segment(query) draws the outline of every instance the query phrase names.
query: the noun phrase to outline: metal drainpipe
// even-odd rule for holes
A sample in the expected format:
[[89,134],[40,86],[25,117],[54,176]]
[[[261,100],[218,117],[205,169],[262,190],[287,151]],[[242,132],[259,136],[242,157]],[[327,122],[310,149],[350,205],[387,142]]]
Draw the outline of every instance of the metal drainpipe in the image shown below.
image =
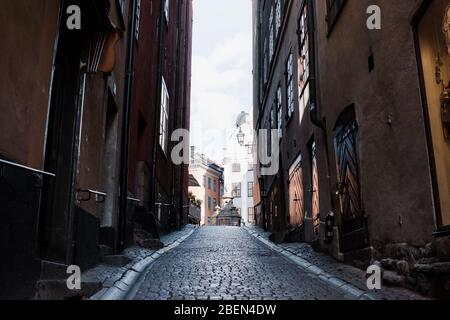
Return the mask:
[[[177,130],[177,116],[179,107],[180,97],[180,86],[179,82],[180,80],[180,76],[179,72],[180,70],[179,66],[180,62],[180,33],[181,17],[182,1],[178,1],[177,25],[176,40],[176,56],[175,73],[176,77],[175,82],[175,103],[173,123],[173,130]],[[175,204],[175,183],[176,185],[175,176],[176,176],[175,167],[176,167],[172,161],[171,166],[172,179],[171,198],[171,205],[172,210],[179,210]],[[175,219],[175,228],[178,229],[179,223],[178,213],[174,211]],[[172,147],[175,147],[175,142],[172,142]]]
[[[327,136],[327,127],[325,118],[319,120],[319,117],[316,103],[317,101],[310,104],[310,116],[311,122],[322,130],[323,137],[325,145],[327,173],[327,178],[330,196],[330,203],[331,211],[335,212],[334,197],[332,190],[330,171],[329,146]],[[314,69],[314,73],[311,80],[314,84],[312,87],[312,97],[314,97],[314,100],[317,100],[317,82],[316,80],[317,68],[315,65]],[[310,21],[313,27],[313,32],[316,32],[315,21],[314,17],[311,13],[310,17]],[[314,1],[307,2],[312,6],[310,8],[311,12],[315,12],[315,6]],[[314,35],[313,40],[311,45],[313,49],[312,52],[316,53],[316,47],[314,41],[315,37]]]
[[156,99],[155,104],[156,108],[153,135],[154,141],[153,141],[152,164],[152,180],[150,194],[150,202],[151,210],[154,214],[156,207],[156,163],[158,146],[159,136],[159,131],[160,109],[161,99],[162,77],[162,68],[163,46],[163,36],[164,12],[164,7],[161,1],[160,15],[158,29],[158,51],[157,80],[156,93],[155,97]]
[[[188,63],[190,46],[189,45],[189,36],[190,28],[189,30],[190,17],[189,12],[190,14],[190,3],[189,0],[186,4],[185,28],[185,49],[184,56],[185,54],[184,67],[184,88],[183,92],[184,98],[182,117],[182,126],[184,130],[186,127],[186,119],[187,103],[185,99],[187,94],[188,80]],[[180,175],[181,186],[180,201],[180,205],[184,211],[183,200],[184,177],[184,168],[185,165],[182,165]],[[183,210],[180,213],[180,221],[182,221],[183,215]]]
[[126,228],[127,203],[128,191],[128,172],[129,150],[130,126],[130,111],[132,99],[132,93],[134,65],[134,42],[136,23],[136,13],[137,7],[136,0],[132,0],[130,13],[128,19],[129,30],[127,42],[127,59],[125,85],[126,89],[124,99],[124,109],[122,129],[121,158],[120,190],[119,233],[119,245],[118,247],[120,251],[125,248]]

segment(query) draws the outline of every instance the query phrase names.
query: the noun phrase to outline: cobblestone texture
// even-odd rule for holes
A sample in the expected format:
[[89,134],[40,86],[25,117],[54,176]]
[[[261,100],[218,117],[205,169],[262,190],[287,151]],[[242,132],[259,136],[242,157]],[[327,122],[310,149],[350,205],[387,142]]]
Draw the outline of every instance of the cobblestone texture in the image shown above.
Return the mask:
[[[100,264],[93,268],[88,270],[82,274],[82,280],[88,282],[101,282],[104,288],[109,288],[113,286],[115,282],[121,279],[127,271],[131,269],[134,264],[152,255],[156,250],[145,249],[138,246],[134,246],[126,249],[122,254],[128,257],[132,261],[123,267],[117,267],[104,264]],[[166,246],[171,244],[191,231],[195,226],[188,225],[180,231],[177,231],[161,237],[161,242]]]
[[138,300],[253,300],[285,300],[346,299],[345,293],[332,287],[315,276],[300,269],[297,265],[275,252],[259,241],[242,228],[212,227],[206,227],[198,230],[180,245],[157,260],[150,268],[135,297]]
[[[377,299],[382,300],[422,300],[426,298],[409,290],[384,286],[378,291],[367,291],[365,272],[352,266],[340,263],[330,256],[320,253],[315,252],[309,244],[301,243],[287,243],[278,245],[278,247],[288,251],[306,260],[310,263],[330,274],[347,282],[360,289],[369,293]],[[255,233],[268,240],[271,232],[265,232],[261,228],[255,227],[249,227],[250,232]]]

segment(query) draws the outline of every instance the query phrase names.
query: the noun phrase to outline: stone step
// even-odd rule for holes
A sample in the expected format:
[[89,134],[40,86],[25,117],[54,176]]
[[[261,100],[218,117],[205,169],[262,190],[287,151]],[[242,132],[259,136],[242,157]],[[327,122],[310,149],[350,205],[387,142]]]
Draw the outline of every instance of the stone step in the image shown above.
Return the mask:
[[41,268],[40,279],[43,280],[52,280],[63,279],[68,277],[67,271],[68,265],[53,262],[44,260],[41,260]]
[[104,245],[100,245],[99,247],[100,255],[101,257],[113,255],[114,251],[111,247]]
[[86,299],[93,295],[102,289],[102,282],[81,282],[81,290],[72,290],[68,288],[67,284],[67,280],[39,280],[36,285],[36,291],[34,299],[37,300],[81,300]]

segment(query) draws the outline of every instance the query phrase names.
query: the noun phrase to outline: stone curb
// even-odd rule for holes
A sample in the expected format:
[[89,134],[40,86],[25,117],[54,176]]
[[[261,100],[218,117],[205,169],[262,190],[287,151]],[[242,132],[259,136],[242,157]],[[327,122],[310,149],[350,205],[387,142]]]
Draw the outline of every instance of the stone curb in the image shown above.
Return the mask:
[[247,227],[243,228],[251,235],[263,243],[271,249],[277,252],[293,262],[307,272],[312,274],[333,287],[345,292],[349,296],[353,297],[359,300],[377,300],[374,296],[356,287],[352,284],[346,281],[326,272],[320,268],[312,264],[306,260],[302,258],[264,238],[256,232],[253,231]]
[[163,248],[155,252],[150,256],[141,260],[136,263],[128,270],[124,274],[121,279],[115,282],[113,286],[109,288],[104,288],[90,298],[90,300],[125,300],[133,297],[134,293],[133,291],[137,291],[136,286],[145,275],[148,268],[159,258],[166,253],[177,247],[195,232],[197,228],[195,228]]

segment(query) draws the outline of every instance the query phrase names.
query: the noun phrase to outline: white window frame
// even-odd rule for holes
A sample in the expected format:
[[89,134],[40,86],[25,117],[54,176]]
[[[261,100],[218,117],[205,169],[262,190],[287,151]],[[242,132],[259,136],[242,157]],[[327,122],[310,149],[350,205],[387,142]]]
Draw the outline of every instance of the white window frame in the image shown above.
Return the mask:
[[268,78],[268,60],[267,37],[264,40],[263,58],[263,64],[264,82],[264,86],[267,82]]
[[274,41],[275,43],[274,34],[274,10],[272,6],[271,8],[269,20],[269,65],[271,62],[273,57],[274,51]]
[[160,113],[161,111],[160,118],[160,138],[159,143],[165,154],[167,154],[168,142],[168,135],[169,113],[169,108],[170,98],[168,90],[165,82],[164,77],[162,77],[161,100]]
[[232,183],[232,197],[238,199],[242,197],[242,183],[238,182],[240,183]]
[[275,7],[276,7],[275,12],[275,27],[276,37],[278,37],[281,26],[281,0],[277,0]]
[[283,135],[282,125],[283,121],[282,122],[283,112],[282,93],[281,87],[279,84],[277,91],[277,126],[279,139],[282,139]]
[[137,0],[136,7],[136,11],[135,24],[136,22],[135,31],[135,36],[136,40],[139,40],[140,25],[140,21],[141,5],[141,0]]
[[126,15],[125,14],[126,0],[119,0],[120,9],[121,9],[122,16]]
[[287,70],[286,75],[287,73],[286,93],[287,91],[287,104],[288,116],[289,118],[293,115],[294,111],[294,72],[293,68],[294,69],[293,63],[294,63],[292,51],[289,55],[286,66]]
[[164,14],[166,21],[167,25],[169,23],[170,5],[170,0],[164,0]]

